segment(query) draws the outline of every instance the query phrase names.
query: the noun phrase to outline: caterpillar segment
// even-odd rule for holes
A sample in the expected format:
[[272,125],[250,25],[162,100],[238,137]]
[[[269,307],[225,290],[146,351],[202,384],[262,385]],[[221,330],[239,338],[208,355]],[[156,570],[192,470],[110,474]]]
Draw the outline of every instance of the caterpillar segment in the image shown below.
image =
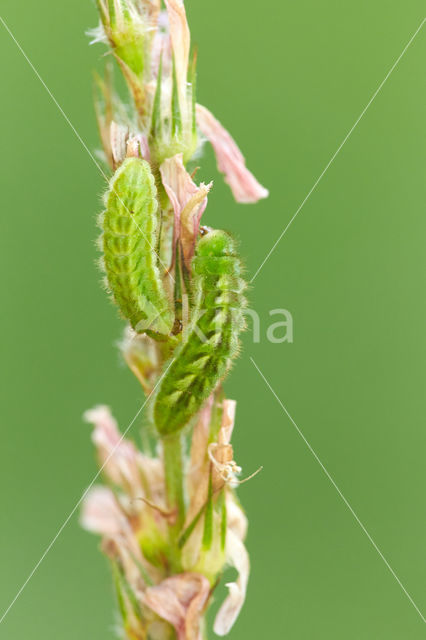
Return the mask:
[[242,266],[231,237],[223,231],[212,230],[199,239],[191,266],[194,301],[191,322],[177,349],[159,386],[154,405],[154,419],[158,432],[163,436],[168,436],[182,429],[200,409],[203,404],[226,374],[239,350],[239,336],[245,325],[243,313],[246,302],[244,294],[246,284],[242,277]]

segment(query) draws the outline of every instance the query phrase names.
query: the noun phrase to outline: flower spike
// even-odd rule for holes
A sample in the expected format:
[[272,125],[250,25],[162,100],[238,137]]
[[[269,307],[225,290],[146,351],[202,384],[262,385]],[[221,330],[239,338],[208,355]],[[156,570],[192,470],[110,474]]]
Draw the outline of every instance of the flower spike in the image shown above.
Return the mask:
[[[244,543],[248,521],[234,492],[255,474],[241,480],[231,439],[234,427],[236,402],[226,398],[223,383],[240,350],[240,335],[245,327],[246,287],[243,264],[231,233],[200,224],[208,204],[212,181],[198,183],[195,176],[205,138],[213,144],[218,166],[238,202],[255,202],[269,194],[246,167],[244,157],[232,137],[206,108],[196,104],[197,50],[192,50],[184,0],[96,0],[101,24],[91,33],[92,41],[108,45],[110,52],[104,78],[96,77],[95,109],[103,151],[102,158],[112,172],[99,221],[102,233],[98,243],[107,288],[126,325],[120,347],[123,359],[139,383],[134,389],[145,392],[144,411],[123,435],[109,408],[102,404],[86,412],[85,419],[93,425],[92,439],[99,468],[100,484],[89,489],[83,503],[81,526],[101,537],[101,549],[110,563],[121,619],[121,637],[131,640],[203,640],[206,636],[206,615],[215,590],[227,565],[236,568],[237,578],[226,585],[229,591],[216,616],[213,628],[218,635],[229,633],[244,603],[251,564]],[[114,92],[112,66],[118,67],[128,86],[131,104],[124,104]],[[131,427],[134,441],[124,436]]]

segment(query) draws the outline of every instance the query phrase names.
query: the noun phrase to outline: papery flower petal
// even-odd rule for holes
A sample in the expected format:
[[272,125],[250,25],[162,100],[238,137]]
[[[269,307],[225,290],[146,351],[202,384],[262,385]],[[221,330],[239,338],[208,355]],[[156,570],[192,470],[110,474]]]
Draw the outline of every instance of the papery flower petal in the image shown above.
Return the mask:
[[102,469],[109,478],[116,484],[127,490],[133,495],[143,495],[140,474],[138,458],[139,454],[133,444],[123,438],[118,429],[117,424],[108,407],[100,405],[84,413],[85,420],[93,424],[94,428],[92,435],[92,440],[96,447]]
[[234,400],[225,399],[223,402],[223,409],[221,427],[219,431],[218,441],[220,445],[225,445],[230,444],[231,439],[234,427],[236,408],[236,401]]
[[229,594],[220,608],[214,623],[214,632],[219,636],[227,635],[235,622],[245,601],[247,587],[250,569],[249,556],[244,544],[238,534],[233,530],[228,527],[226,543],[226,552],[227,562],[237,570],[239,575],[236,581],[226,585],[229,590]]
[[217,439],[217,443],[211,443],[209,446],[209,457],[213,465],[213,489],[216,492],[223,488],[226,483],[226,475],[224,475],[227,466],[232,478],[234,471],[229,466],[233,461],[233,448],[231,444],[231,439],[234,427],[236,407],[236,401],[226,399],[223,401],[221,426],[218,433]]
[[240,505],[235,499],[232,493],[228,492],[226,500],[227,518],[227,523],[228,529],[232,531],[242,540],[244,540],[246,536],[248,527],[248,520],[243,510]]
[[229,185],[236,201],[243,203],[253,203],[268,196],[269,192],[260,184],[246,166],[244,157],[237,145],[229,133],[213,115],[210,111],[197,103],[196,108],[196,115],[197,123],[201,131],[213,146],[215,152],[219,170],[225,175],[225,180]]
[[175,222],[174,226],[175,242],[179,235],[180,225],[180,219],[181,213],[186,204],[196,192],[196,187],[189,175],[186,171],[183,164],[183,154],[181,153],[167,159],[161,164],[160,169],[163,185],[171,202],[174,212]]
[[151,158],[149,145],[147,136],[139,133],[138,137],[140,148],[140,153],[142,158],[149,162],[151,161]]
[[201,219],[207,205],[207,195],[212,185],[212,182],[207,185],[201,183],[193,197],[188,201],[181,213],[180,220],[180,237],[185,261],[188,267],[194,252]]
[[149,18],[150,16],[151,25],[155,25],[159,19],[158,17],[161,12],[161,0],[147,0],[145,3],[145,7],[147,11]]
[[187,571],[199,570],[200,555],[202,551],[202,544],[204,528],[204,519],[200,518],[196,524],[182,550],[182,567]]
[[123,530],[126,526],[126,520],[117,503],[113,493],[110,489],[103,487],[93,487],[87,494],[83,502],[81,518],[81,525],[87,530],[107,538],[113,539],[122,534]]
[[[184,526],[184,530],[189,527],[205,503],[208,495],[210,472],[210,461],[206,454],[209,442],[210,424],[214,397],[212,394],[200,412],[196,423],[194,427],[191,445],[190,461],[187,484],[188,488],[189,502]],[[192,570],[199,560],[202,547],[204,520],[201,518],[193,530],[182,550],[182,566],[188,570]]]
[[211,417],[214,398],[213,393],[208,399],[200,412],[196,423],[194,427],[191,443],[190,462],[188,477],[188,490],[190,501],[188,509],[186,521],[188,525],[198,512],[204,502],[208,484],[210,463],[206,455],[207,449],[209,442]]
[[122,163],[126,156],[127,141],[129,134],[128,127],[124,125],[118,124],[114,121],[111,121],[110,126],[110,145],[115,168]]
[[213,183],[206,185],[202,183],[198,188],[183,165],[183,154],[181,153],[165,160],[161,165],[160,170],[163,184],[173,206],[175,218],[174,235],[174,246],[180,235],[185,260],[188,265],[192,256],[199,227],[201,217],[207,205],[207,195]]
[[169,77],[172,70],[172,47],[169,26],[169,21],[167,11],[164,10],[159,13],[157,27],[152,41],[150,61],[151,61],[151,71],[154,78],[157,78],[160,62],[162,59],[163,77]]
[[200,574],[188,572],[172,576],[162,581],[158,586],[150,587],[145,592],[144,601],[154,612],[174,626],[178,640],[201,640],[200,620],[210,592],[210,585],[206,577]]
[[110,409],[105,405],[99,405],[86,411],[83,416],[86,422],[93,424],[94,428],[92,439],[95,444],[102,446],[106,449],[111,450],[120,442],[120,434],[118,430],[117,423],[111,413]]
[[137,539],[134,534],[130,521],[120,507],[120,503],[112,491],[105,487],[93,487],[84,498],[80,520],[81,524],[86,530],[102,536],[103,550],[110,558],[118,559],[127,579],[135,592],[143,588],[144,584],[140,569],[142,565],[146,565]]
[[150,151],[147,136],[140,134],[129,136],[126,142],[126,152],[125,157],[134,157],[138,158],[141,157],[150,163]]
[[170,33],[172,44],[175,63],[177,81],[180,97],[182,101],[181,108],[183,108],[183,100],[185,99],[187,78],[187,74],[190,45],[190,33],[187,21],[183,0],[165,0],[165,4],[167,9],[169,19]]

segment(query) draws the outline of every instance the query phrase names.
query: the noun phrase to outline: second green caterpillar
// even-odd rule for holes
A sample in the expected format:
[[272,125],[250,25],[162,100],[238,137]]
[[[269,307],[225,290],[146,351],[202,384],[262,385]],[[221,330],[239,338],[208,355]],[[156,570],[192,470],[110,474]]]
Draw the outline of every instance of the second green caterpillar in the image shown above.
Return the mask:
[[177,349],[161,382],[155,399],[154,410],[154,419],[157,429],[163,437],[176,432],[183,428],[198,411],[229,369],[233,358],[237,355],[239,347],[239,335],[245,324],[243,314],[246,303],[244,292],[246,285],[241,276],[242,269],[240,260],[236,254],[234,240],[224,231],[213,230],[209,232],[199,240],[192,263],[192,274],[195,299],[192,312],[192,320],[181,345]]

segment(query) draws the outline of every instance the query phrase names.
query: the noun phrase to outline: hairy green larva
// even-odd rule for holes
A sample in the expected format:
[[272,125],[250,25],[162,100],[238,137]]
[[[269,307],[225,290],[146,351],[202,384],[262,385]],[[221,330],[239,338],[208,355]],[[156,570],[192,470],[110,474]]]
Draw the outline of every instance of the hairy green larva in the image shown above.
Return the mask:
[[180,346],[176,350],[172,361],[159,387],[154,403],[154,419],[157,429],[163,437],[182,429],[197,412],[227,372],[239,348],[239,335],[244,326],[243,310],[246,304],[244,293],[246,285],[241,276],[241,262],[236,254],[233,240],[226,232],[214,230],[209,232],[199,240],[192,263],[192,273],[194,292],[194,303],[192,311],[192,320]]
[[106,210],[101,218],[103,257],[103,262],[109,287],[118,306],[133,328],[140,333],[147,329],[167,335],[171,331],[174,319],[161,277],[156,250],[158,238],[157,193],[153,175],[147,161],[132,157],[126,159],[114,174],[105,198]]

